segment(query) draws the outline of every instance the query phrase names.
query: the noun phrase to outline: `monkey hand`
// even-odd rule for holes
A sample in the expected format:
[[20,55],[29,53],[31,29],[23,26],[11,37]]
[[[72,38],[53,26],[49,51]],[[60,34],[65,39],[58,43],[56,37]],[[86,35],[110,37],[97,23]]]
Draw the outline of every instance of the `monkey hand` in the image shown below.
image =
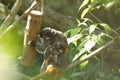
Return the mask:
[[45,80],[49,80],[47,79],[52,80],[56,80],[56,79],[59,75],[59,71],[58,70],[54,65],[50,64],[51,65],[48,65],[45,71],[37,75],[30,80],[38,80],[40,79]]

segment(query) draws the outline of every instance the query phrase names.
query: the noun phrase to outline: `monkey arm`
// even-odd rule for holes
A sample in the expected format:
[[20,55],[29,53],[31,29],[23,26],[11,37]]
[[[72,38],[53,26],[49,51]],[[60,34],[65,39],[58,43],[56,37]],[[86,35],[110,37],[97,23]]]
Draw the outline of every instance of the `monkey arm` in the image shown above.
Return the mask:
[[48,61],[44,61],[42,64],[40,71],[41,73],[45,71],[48,65]]

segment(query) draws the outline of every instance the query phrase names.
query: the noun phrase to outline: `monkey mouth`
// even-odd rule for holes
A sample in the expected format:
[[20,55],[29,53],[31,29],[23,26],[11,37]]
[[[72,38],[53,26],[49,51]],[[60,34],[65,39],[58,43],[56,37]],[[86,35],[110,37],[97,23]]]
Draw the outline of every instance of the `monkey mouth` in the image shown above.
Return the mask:
[[53,64],[57,64],[58,62],[54,60],[49,60],[48,63]]

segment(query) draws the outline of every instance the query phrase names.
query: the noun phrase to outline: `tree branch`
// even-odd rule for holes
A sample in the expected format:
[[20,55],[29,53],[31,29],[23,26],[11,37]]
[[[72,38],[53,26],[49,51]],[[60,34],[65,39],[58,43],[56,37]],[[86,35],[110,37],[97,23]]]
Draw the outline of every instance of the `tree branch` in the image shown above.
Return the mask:
[[9,27],[13,21],[15,16],[18,12],[24,1],[25,0],[17,0],[14,4],[9,15],[7,17],[2,24],[0,28],[2,30],[0,31],[4,31],[7,27]]
[[[15,76],[18,80],[30,80],[31,78],[32,77],[28,76],[16,71],[14,71],[12,72],[16,75]],[[21,79],[19,79],[19,78],[20,78]]]
[[30,14],[30,12],[34,9],[35,9],[38,4],[39,3],[35,0],[34,0],[31,6],[24,12],[22,16],[11,25],[5,30],[4,31],[0,30],[0,34],[1,34],[0,38],[7,32],[11,30],[20,22],[29,14]]
[[[58,30],[63,31],[63,32],[69,29],[73,28],[77,26],[76,21],[75,19],[72,19],[68,17],[53,10],[47,7],[46,7],[45,11],[43,8],[45,14],[44,14],[43,18],[42,27],[40,28],[48,26],[49,27],[54,28]],[[30,5],[31,4],[31,0],[25,0],[22,7],[19,12],[19,14],[23,13]],[[8,0],[10,4],[12,4],[14,0]],[[8,3],[4,1],[1,3],[6,4]],[[41,10],[42,12],[42,9]]]

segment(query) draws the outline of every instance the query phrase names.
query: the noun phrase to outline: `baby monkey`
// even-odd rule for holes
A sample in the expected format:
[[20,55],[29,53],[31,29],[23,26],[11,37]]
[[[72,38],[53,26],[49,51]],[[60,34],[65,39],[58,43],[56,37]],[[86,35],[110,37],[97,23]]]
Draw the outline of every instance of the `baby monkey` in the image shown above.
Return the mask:
[[32,80],[42,79],[45,80],[49,80],[47,79],[52,80],[57,80],[58,77],[59,79],[60,74],[64,71],[68,64],[67,60],[66,59],[66,55],[65,57],[66,54],[64,52],[65,49],[64,49],[63,45],[59,42],[56,43],[52,45],[49,45],[46,49],[44,55],[44,61],[41,68],[41,73],[35,76]]
[[60,31],[54,29],[48,28],[46,28],[42,30],[39,35],[42,42],[38,42],[32,41],[31,40],[30,45],[35,46],[36,50],[38,53],[42,53],[44,56],[44,61],[41,67],[41,68],[40,72],[43,73],[54,73],[54,76],[59,76],[57,75],[61,72],[59,71],[63,71],[61,69],[65,68],[68,64],[67,60],[66,59],[66,55],[68,47],[67,39],[64,34]]
[[[39,34],[39,36],[40,40],[36,42],[31,40],[28,44],[32,45],[31,46],[35,47],[36,51],[39,53],[44,55],[44,58],[45,60],[50,59],[48,60],[49,62],[54,61],[55,64],[59,64],[57,63],[60,62],[59,65],[62,66],[61,63],[62,65],[62,60],[60,63],[61,57],[62,59],[64,55],[65,57],[66,52],[67,54],[68,45],[66,36],[60,31],[54,29],[48,28],[44,28]],[[43,72],[46,68],[46,66],[45,61],[44,61],[41,68],[41,72]],[[52,59],[51,57],[52,54]],[[60,58],[58,57],[61,56]]]
[[45,51],[44,56],[44,61],[41,68],[41,72],[45,71],[47,67],[47,66],[51,64],[57,67],[58,68],[65,68],[67,65],[68,64],[66,58],[66,53],[65,48],[61,42],[57,42],[52,45],[49,45]]

